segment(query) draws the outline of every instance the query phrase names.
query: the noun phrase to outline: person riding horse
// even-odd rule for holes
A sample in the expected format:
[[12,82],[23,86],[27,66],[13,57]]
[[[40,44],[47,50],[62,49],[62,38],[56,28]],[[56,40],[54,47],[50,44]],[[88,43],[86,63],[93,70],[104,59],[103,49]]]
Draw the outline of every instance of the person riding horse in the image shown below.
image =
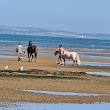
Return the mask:
[[33,58],[33,52],[34,54],[35,61],[36,63],[37,55],[37,49],[38,51],[37,47],[32,45],[32,41],[30,39],[27,50],[28,54],[29,61],[28,59],[29,63],[30,61],[30,56],[31,58],[31,62]]

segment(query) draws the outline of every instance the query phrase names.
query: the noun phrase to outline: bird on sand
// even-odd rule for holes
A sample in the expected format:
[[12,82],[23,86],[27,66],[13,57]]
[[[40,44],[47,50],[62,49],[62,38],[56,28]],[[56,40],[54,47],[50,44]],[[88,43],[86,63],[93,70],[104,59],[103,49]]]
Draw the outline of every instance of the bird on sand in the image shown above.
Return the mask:
[[18,71],[22,71],[23,70],[23,66],[21,66]]
[[4,70],[7,70],[8,69],[8,65],[4,67]]

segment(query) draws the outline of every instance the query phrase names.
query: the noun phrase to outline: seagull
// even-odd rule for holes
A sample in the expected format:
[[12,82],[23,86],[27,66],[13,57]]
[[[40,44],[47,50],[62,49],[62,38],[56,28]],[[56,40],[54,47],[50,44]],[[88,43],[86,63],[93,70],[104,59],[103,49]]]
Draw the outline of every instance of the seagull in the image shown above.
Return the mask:
[[23,66],[21,66],[18,71],[22,71],[23,70]]
[[5,65],[4,70],[7,70],[8,68],[8,66],[6,66]]

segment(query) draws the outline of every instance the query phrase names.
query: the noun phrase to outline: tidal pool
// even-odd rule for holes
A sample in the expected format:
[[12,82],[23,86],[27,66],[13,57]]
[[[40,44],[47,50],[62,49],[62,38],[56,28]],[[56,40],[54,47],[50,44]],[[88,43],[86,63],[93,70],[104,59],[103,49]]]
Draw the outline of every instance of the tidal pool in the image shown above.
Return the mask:
[[100,94],[88,93],[84,93],[70,92],[60,92],[48,91],[34,90],[23,90],[21,91],[28,92],[39,93],[43,94],[56,95],[70,96],[110,96],[110,94]]
[[87,74],[98,75],[106,76],[110,76],[110,72],[86,72]]
[[54,104],[56,103],[49,103],[51,104],[45,103],[36,103],[20,102],[0,102],[0,110],[110,110],[110,103],[102,103],[98,104],[100,103],[88,104],[74,104],[60,103]]

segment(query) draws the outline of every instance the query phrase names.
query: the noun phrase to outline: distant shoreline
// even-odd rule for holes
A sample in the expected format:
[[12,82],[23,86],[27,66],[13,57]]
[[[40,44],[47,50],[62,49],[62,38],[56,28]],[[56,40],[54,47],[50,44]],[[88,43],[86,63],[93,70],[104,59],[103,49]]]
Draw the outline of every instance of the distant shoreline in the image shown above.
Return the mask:
[[[55,29],[48,29],[42,28],[28,27],[18,27],[4,26],[0,26],[0,34],[4,34],[19,35],[25,35],[40,36],[48,36],[59,37],[57,36],[61,37],[65,37],[63,36],[67,37],[80,38],[82,38],[83,35],[83,38],[94,39],[105,39],[110,40],[110,34],[106,33],[86,33],[74,32],[61,30]],[[100,35],[99,36],[99,37],[96,36]]]

